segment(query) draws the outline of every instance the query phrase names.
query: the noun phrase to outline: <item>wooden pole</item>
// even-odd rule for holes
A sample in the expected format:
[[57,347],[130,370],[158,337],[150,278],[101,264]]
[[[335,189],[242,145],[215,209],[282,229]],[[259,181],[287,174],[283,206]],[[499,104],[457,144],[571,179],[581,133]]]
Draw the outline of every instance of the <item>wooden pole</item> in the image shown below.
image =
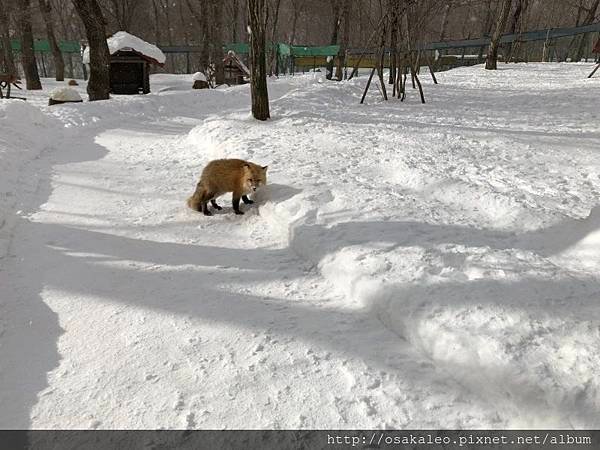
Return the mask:
[[376,65],[372,70],[367,82],[366,86],[361,99],[360,104],[363,104],[367,93],[369,88],[376,69]]

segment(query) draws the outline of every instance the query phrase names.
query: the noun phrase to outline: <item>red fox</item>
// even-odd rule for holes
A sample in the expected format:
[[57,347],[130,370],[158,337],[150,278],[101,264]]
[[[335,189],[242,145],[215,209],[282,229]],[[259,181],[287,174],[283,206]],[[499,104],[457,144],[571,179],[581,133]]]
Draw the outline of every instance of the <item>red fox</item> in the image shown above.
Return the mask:
[[196,211],[200,211],[209,216],[213,214],[208,208],[209,201],[215,209],[219,210],[223,208],[216,203],[216,198],[228,192],[233,192],[232,200],[234,212],[238,214],[244,214],[239,207],[240,197],[245,204],[253,204],[247,195],[266,183],[266,173],[268,166],[262,166],[246,161],[238,159],[221,159],[209,162],[202,172],[201,176],[194,193],[187,201],[188,206]]

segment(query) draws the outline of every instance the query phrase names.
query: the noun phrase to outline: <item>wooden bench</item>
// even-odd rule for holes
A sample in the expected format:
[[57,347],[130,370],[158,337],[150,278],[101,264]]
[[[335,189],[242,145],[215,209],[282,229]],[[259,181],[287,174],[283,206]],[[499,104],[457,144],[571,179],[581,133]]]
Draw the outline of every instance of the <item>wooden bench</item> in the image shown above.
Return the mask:
[[[22,89],[20,86],[20,80],[18,76],[11,74],[0,73],[0,98],[16,98],[26,100],[25,98],[21,97],[11,97],[11,86],[13,86],[20,90]],[[5,95],[3,89],[7,90]]]

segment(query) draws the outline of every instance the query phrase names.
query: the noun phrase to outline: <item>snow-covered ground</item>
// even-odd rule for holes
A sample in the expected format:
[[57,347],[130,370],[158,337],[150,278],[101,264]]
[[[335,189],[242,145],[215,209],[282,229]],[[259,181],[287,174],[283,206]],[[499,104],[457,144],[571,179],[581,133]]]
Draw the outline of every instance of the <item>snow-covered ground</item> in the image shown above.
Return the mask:
[[[342,83],[325,83],[319,73],[270,81],[271,120],[263,124],[249,118],[249,86],[191,91],[191,76],[154,75],[151,95],[47,107],[47,95],[58,84],[46,79],[44,93],[27,92],[28,102],[0,101],[0,428],[463,428],[600,427],[600,210],[597,206],[600,189],[600,78],[586,80],[591,64],[504,65],[495,73],[478,66],[440,73],[437,87],[424,77],[426,106],[412,90],[406,103],[381,101],[374,86],[365,105],[358,105],[365,77]],[[209,218],[184,207],[205,162],[220,157],[240,157],[269,166],[269,184],[242,216],[233,215],[228,197],[221,201],[225,209]],[[77,88],[85,99],[85,84]]]

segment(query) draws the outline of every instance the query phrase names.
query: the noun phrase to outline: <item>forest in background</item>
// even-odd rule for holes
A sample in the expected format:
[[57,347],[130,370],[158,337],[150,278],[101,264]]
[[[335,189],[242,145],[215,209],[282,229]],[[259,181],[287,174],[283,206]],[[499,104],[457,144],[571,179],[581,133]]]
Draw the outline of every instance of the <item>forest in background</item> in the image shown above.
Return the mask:
[[[223,43],[248,42],[246,0],[99,0],[107,35],[122,29],[160,46],[184,45],[199,46],[204,51],[193,55],[193,67],[201,68],[221,54],[220,47]],[[267,0],[266,41],[300,45],[318,45],[341,44],[353,48],[365,46],[388,6],[389,0]],[[491,35],[502,2],[498,0],[419,0],[412,2],[417,19],[412,38],[416,43],[474,38]],[[57,41],[85,41],[85,30],[71,0],[3,0],[0,15],[0,32],[4,40],[22,39],[24,16],[29,16],[34,39],[47,39],[51,31]],[[513,0],[505,32],[511,32],[582,25],[595,22],[598,18],[600,1],[596,0]],[[559,58],[580,59],[593,39],[571,38],[561,41]],[[181,72],[185,66],[182,55],[169,55],[166,71]],[[72,56],[68,56],[67,69],[73,71]]]

